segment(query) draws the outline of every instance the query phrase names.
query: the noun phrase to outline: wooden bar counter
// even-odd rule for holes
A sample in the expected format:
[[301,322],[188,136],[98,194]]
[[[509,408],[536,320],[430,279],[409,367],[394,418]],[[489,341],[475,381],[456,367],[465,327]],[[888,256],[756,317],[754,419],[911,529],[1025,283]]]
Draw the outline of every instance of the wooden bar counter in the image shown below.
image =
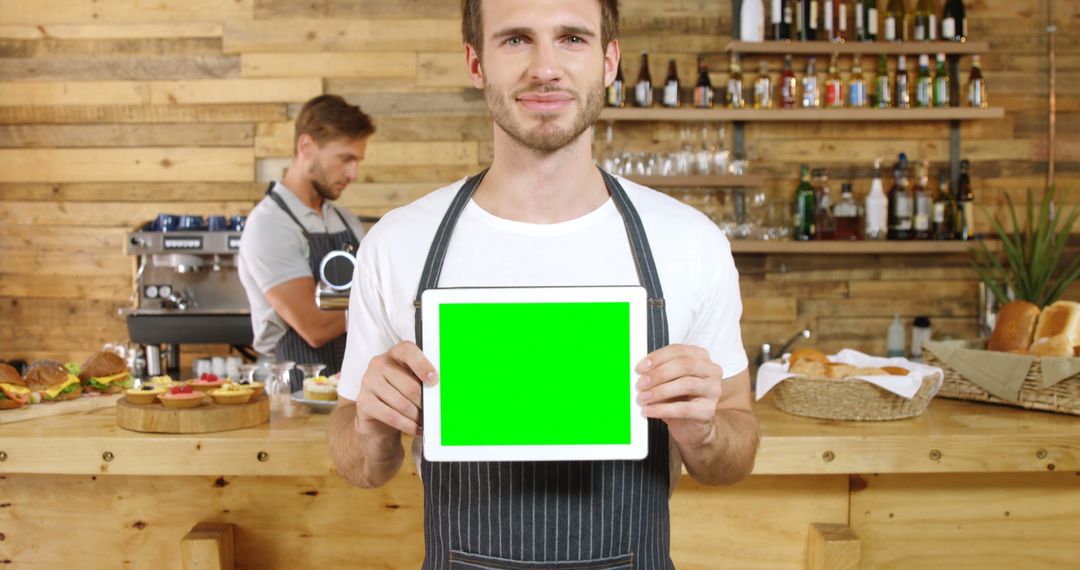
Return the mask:
[[[679,568],[805,568],[812,523],[847,525],[861,539],[861,568],[1062,568],[1080,559],[1080,418],[936,399],[922,418],[884,423],[848,423],[801,418],[780,413],[768,399],[755,405],[764,431],[754,475],[735,487],[704,487],[684,475],[672,499],[673,558]],[[419,568],[422,551],[422,494],[412,462],[388,486],[375,490],[354,489],[333,474],[325,440],[326,416],[306,413],[247,430],[192,436],[148,435],[115,427],[113,409],[0,425],[0,562],[19,568],[182,568],[180,541],[197,523],[233,523],[237,568]]]

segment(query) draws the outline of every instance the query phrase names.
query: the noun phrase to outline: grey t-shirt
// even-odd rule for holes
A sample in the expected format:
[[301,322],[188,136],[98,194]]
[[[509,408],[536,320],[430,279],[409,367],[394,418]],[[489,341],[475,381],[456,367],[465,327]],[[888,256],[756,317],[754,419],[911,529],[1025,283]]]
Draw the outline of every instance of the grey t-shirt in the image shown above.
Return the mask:
[[[254,336],[253,347],[260,354],[273,355],[275,346],[288,330],[288,325],[273,309],[266,297],[266,292],[281,284],[303,277],[312,277],[309,244],[298,226],[276,202],[266,196],[249,214],[241,239],[238,262],[240,278],[249,302]],[[310,234],[341,232],[346,229],[334,209],[339,210],[357,238],[363,238],[363,229],[357,217],[345,209],[324,200],[321,212],[317,212],[306,205],[282,184],[278,181],[272,191],[282,199]]]

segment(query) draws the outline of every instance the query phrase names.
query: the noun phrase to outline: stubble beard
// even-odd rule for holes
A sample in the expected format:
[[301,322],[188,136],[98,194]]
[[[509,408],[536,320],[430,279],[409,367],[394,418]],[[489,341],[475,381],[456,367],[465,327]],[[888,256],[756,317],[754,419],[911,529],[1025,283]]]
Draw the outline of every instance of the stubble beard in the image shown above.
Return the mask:
[[[485,85],[484,94],[490,112],[495,123],[516,142],[523,147],[544,154],[552,154],[564,148],[579,138],[583,133],[597,122],[604,106],[604,95],[603,78],[599,82],[586,92],[585,100],[581,102],[581,93],[562,89],[529,87],[509,93],[499,92],[489,84]],[[554,113],[545,113],[537,115],[541,123],[539,127],[530,130],[516,120],[513,111],[518,95],[524,92],[560,92],[569,93],[577,104],[579,110],[570,127],[566,129],[557,127],[554,123],[559,116]]]

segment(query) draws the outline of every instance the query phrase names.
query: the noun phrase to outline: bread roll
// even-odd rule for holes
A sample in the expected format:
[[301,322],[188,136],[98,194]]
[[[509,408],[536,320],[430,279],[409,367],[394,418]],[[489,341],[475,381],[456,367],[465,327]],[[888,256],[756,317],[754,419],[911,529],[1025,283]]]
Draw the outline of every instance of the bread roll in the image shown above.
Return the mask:
[[1074,352],[1073,347],[1065,335],[1054,335],[1054,336],[1040,339],[1033,343],[1029,351],[1029,354],[1042,357],[1068,357],[1073,356]]
[[821,363],[823,365],[827,365],[829,361],[826,355],[820,351],[808,348],[804,348],[793,351],[790,357],[790,365],[794,366],[799,362],[804,360]]
[[12,366],[5,363],[0,363],[0,383],[10,384],[16,386],[26,386],[26,384],[19,372]]
[[826,365],[820,362],[803,359],[793,365],[789,369],[789,371],[794,374],[803,374],[810,378],[826,378]]
[[891,375],[904,376],[909,375],[909,370],[905,369],[901,367],[891,366],[886,366],[881,369]]
[[101,351],[91,355],[82,365],[79,376],[80,380],[87,381],[91,378],[97,377],[102,378],[118,374],[127,370],[127,365],[125,360],[115,353],[108,351]]
[[1010,352],[1016,350],[1028,350],[1032,342],[1033,336],[1039,317],[1039,310],[1035,305],[1027,301],[1013,301],[1003,306],[999,312],[994,330],[988,344],[988,349],[992,351]]
[[1039,317],[1037,327],[1033,336],[1036,341],[1062,335],[1070,348],[1080,345],[1080,303],[1068,301],[1058,301],[1045,308]]
[[835,379],[842,379],[850,375],[851,371],[855,370],[855,367],[851,365],[840,363],[831,363],[825,366],[825,372],[826,378]]

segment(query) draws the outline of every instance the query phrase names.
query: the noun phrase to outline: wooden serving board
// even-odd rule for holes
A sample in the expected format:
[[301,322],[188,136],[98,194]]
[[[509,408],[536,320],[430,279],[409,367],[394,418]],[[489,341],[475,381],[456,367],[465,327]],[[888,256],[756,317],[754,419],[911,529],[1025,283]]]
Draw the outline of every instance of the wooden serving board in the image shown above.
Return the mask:
[[119,427],[137,432],[177,434],[208,433],[234,430],[257,426],[269,422],[270,416],[270,401],[266,395],[253,398],[249,403],[234,405],[221,405],[214,403],[210,397],[206,396],[208,403],[195,408],[183,409],[169,409],[158,403],[147,405],[135,405],[122,398],[116,404],[116,422]]
[[0,424],[6,424],[60,415],[90,412],[99,409],[113,407],[121,397],[121,394],[85,396],[72,400],[28,405],[14,410],[0,410]]

